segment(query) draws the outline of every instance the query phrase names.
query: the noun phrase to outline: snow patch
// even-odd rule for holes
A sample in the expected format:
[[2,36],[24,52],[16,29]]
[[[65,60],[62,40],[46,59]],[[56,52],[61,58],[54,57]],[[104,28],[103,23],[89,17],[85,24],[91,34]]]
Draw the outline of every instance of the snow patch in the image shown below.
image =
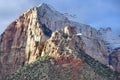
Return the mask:
[[79,34],[75,34],[81,36],[83,34],[81,33],[77,33]]

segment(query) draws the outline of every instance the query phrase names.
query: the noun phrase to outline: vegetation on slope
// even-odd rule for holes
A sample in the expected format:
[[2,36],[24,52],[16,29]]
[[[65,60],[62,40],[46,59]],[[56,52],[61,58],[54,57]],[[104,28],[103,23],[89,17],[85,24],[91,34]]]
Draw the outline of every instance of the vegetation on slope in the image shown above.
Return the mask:
[[[58,64],[56,59],[55,61],[55,59],[48,56],[40,57],[34,62],[31,64],[27,65],[19,70],[19,71],[11,75],[6,79],[9,80],[120,80],[120,74],[116,72],[113,71],[104,65],[95,60],[86,54],[85,55],[84,51],[81,51],[81,53],[79,53],[79,57],[84,61],[82,65],[82,63],[78,64],[73,64],[73,65],[69,63],[65,64]],[[52,64],[53,61],[56,64]]]
[[8,76],[7,80],[41,80],[47,78],[48,70],[48,64],[46,63],[50,63],[48,61],[50,57],[48,56],[43,56],[45,57],[41,57],[36,60],[36,61],[31,64],[29,64],[20,69],[19,71],[9,76]]
[[117,72],[112,70],[108,67],[102,64],[98,61],[97,61],[88,55],[83,51],[81,49],[79,56],[83,61],[84,59],[84,63],[85,61],[95,72],[103,77],[107,78],[109,80],[120,80],[120,73]]

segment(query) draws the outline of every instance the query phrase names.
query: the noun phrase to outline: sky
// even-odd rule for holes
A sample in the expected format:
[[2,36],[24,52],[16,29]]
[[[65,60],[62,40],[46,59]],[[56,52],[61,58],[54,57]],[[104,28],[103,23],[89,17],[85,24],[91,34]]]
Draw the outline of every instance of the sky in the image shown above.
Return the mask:
[[4,31],[9,24],[17,18],[23,13],[29,9],[35,6],[37,6],[42,3],[46,3],[53,6],[56,10],[62,13],[68,13],[74,15],[76,15],[80,21],[86,24],[88,24],[98,29],[101,27],[111,27],[113,31],[117,34],[120,34],[120,0],[19,0],[21,1],[15,0],[0,0],[0,34]]

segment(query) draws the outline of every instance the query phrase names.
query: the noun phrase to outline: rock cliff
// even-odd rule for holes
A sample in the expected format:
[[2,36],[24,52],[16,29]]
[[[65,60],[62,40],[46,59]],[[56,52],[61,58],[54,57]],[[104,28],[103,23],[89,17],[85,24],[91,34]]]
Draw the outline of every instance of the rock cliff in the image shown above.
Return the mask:
[[29,63],[35,60],[37,56],[39,56],[41,55],[41,51],[43,47],[44,43],[51,35],[52,31],[48,28],[47,28],[45,24],[44,25],[39,23],[38,21],[37,12],[36,8],[34,8],[29,10],[23,14],[16,20],[9,25],[5,31],[1,36],[0,41],[0,67],[1,65],[0,72],[0,80],[2,76],[4,80],[5,76],[3,76],[14,72],[20,68],[21,67],[22,67],[27,63]]
[[85,51],[85,44],[82,39],[80,35],[76,35],[76,32],[75,27],[71,26],[66,26],[64,30],[61,30],[53,32],[51,37],[45,42],[44,47],[42,53],[42,55],[36,59],[33,63],[26,66],[22,68],[16,73],[13,74],[8,77],[7,76],[7,80],[13,80],[11,79],[20,80],[57,80],[78,80],[89,80],[87,79],[95,80],[93,79],[100,80],[119,80],[120,78],[119,79],[120,74],[113,71],[108,67],[102,64],[97,60],[96,60],[88,55]]
[[66,60],[64,61],[70,62],[76,60],[78,56],[82,49],[88,56],[90,56],[101,63],[105,65],[110,65],[108,64],[109,60],[109,52],[105,45],[104,40],[105,39],[101,38],[101,33],[94,28],[93,28],[89,25],[84,24],[76,22],[75,22],[71,20],[63,14],[53,9],[48,5],[43,3],[42,5],[33,8],[29,10],[24,13],[17,19],[10,24],[0,37],[0,80],[5,80],[6,76],[10,74],[15,72],[22,67],[35,61],[38,57],[46,55],[46,54],[54,58],[62,63],[64,63],[65,62],[60,60]]

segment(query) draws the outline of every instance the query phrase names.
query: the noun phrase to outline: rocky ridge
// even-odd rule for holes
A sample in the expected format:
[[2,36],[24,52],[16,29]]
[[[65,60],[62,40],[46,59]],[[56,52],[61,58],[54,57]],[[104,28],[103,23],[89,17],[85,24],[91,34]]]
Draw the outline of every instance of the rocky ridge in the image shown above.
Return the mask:
[[39,24],[37,15],[37,11],[36,8],[33,8],[28,11],[20,16],[20,17],[9,25],[5,31],[1,36],[0,45],[0,54],[1,54],[0,58],[0,62],[1,66],[0,73],[1,77],[0,78],[3,77],[3,80],[5,76],[1,76],[3,75],[6,75],[12,73],[17,70],[21,67],[22,67],[26,64],[31,62],[35,60],[37,56],[40,56],[42,47],[44,42],[49,38],[52,32],[51,30],[44,25]]
[[[57,30],[61,30],[62,29],[66,26],[75,26],[78,34],[80,34],[78,33],[82,34],[84,39],[86,39],[83,41],[85,41],[87,46],[85,47],[88,47],[89,51],[88,49],[89,52],[86,54],[88,54],[101,62],[105,64],[108,64],[108,59],[109,58],[105,59],[109,54],[107,51],[106,47],[104,47],[104,44],[102,40],[101,39],[101,35],[99,35],[98,31],[94,28],[93,28],[89,25],[84,24],[72,21],[73,20],[68,20],[70,19],[63,14],[57,11],[52,9],[46,4],[42,4],[42,6],[37,7],[38,11],[38,15],[39,23],[44,24],[51,30],[53,31]],[[88,46],[88,40],[91,44],[92,46],[93,44],[92,48],[89,44]],[[94,51],[96,50],[98,50],[98,51]],[[102,49],[100,50],[97,49]],[[97,45],[98,44],[100,45]],[[98,46],[95,46],[96,45]],[[102,48],[99,48],[100,47]]]

